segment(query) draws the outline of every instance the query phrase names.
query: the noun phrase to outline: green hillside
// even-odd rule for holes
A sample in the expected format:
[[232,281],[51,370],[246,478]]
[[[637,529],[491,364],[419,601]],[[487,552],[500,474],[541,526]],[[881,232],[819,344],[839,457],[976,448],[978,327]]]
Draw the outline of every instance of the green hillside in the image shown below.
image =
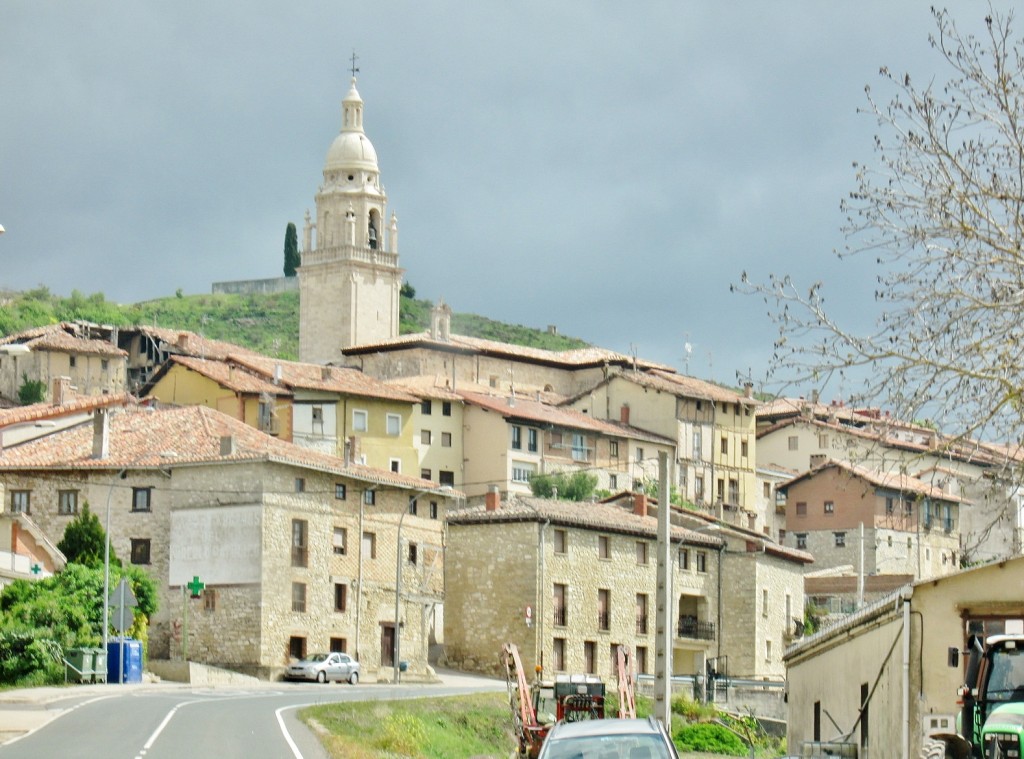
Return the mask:
[[[209,338],[223,340],[244,346],[270,356],[293,360],[298,358],[298,294],[294,292],[263,295],[179,295],[130,305],[120,305],[107,301],[102,293],[86,296],[76,290],[68,297],[53,295],[45,286],[27,292],[7,292],[0,294],[0,336],[35,327],[65,321],[81,320],[118,326],[149,325],[195,332]],[[586,346],[585,341],[519,325],[509,325],[472,314],[452,314],[453,333],[557,351]],[[432,302],[403,296],[400,307],[401,334],[423,331],[429,327]]]

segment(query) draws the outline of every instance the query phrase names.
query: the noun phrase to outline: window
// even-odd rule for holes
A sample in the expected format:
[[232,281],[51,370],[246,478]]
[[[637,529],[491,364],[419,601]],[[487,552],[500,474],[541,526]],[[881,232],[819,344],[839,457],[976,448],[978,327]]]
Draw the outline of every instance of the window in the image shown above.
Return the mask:
[[598,589],[598,628],[605,631],[610,629],[610,589]]
[[749,441],[743,440],[740,445],[741,445],[741,458],[748,458],[748,451],[749,447],[748,442]]
[[69,359],[69,367],[73,368],[76,367],[76,356],[70,354]]
[[354,431],[359,432],[366,432],[368,429],[368,413],[366,410],[354,409],[352,413],[352,426]]
[[306,520],[292,519],[291,567],[304,567],[308,566],[308,546],[307,542],[308,534],[308,524]]
[[347,490],[346,484],[342,483],[335,483],[335,496],[336,500],[346,500]]
[[497,388],[498,384],[498,379],[497,375],[489,375],[489,387],[493,388]]
[[613,491],[618,490],[617,474],[609,474],[609,489]]
[[703,475],[696,475],[694,478],[694,494],[696,500],[701,501],[704,499],[704,479]]
[[680,570],[684,571],[688,571],[690,567],[689,556],[689,550],[684,548],[679,550],[678,559],[678,565]]
[[306,613],[306,584],[299,582],[292,582],[292,612]]
[[636,665],[638,674],[648,674],[648,650],[646,646],[636,646]]
[[421,469],[420,478],[426,480],[431,480],[432,470],[428,468]]
[[209,612],[215,612],[217,609],[218,594],[216,589],[205,587],[203,593],[204,607],[204,611]]
[[707,569],[707,555],[706,551],[696,551],[695,553],[696,571],[700,573],[706,573]]
[[647,594],[639,593],[636,596],[636,630],[637,634],[648,634],[648,598]]
[[554,532],[553,549],[555,554],[565,554],[567,551],[567,534],[566,530],[560,529],[555,529]]
[[109,367],[109,360],[107,359],[101,359],[101,370],[105,372],[106,371],[108,371]]
[[132,512],[149,512],[151,509],[151,496],[152,488],[133,488],[132,507]]
[[258,429],[264,432],[273,432],[273,407],[271,403],[260,401],[258,405]]
[[912,501],[908,500],[904,502],[904,511],[907,516],[912,515],[913,511],[913,505]]
[[301,493],[305,492],[306,486],[305,478],[298,477],[294,481],[294,489],[296,493]]
[[408,550],[407,554],[408,558],[408,563],[413,565],[417,564],[418,558],[418,547],[416,543],[412,543],[410,542],[408,546]]
[[431,430],[423,429],[425,430],[421,430],[421,445],[431,445]]
[[566,667],[565,660],[565,639],[561,638],[554,638],[552,642],[552,663],[554,671],[560,671],[564,672]]
[[762,589],[762,617],[767,617],[769,609],[769,593],[768,589]]
[[396,473],[401,473],[401,460],[397,458],[389,458],[389,468],[391,472]]
[[619,456],[618,441],[609,441],[609,456],[616,458]]
[[25,490],[16,490],[11,492],[11,512],[29,514],[30,512],[30,499],[31,491]]
[[763,485],[763,497],[766,499],[770,499],[771,495],[771,484],[766,481]]
[[74,490],[61,490],[58,494],[58,513],[62,515],[73,515],[78,513],[78,491]]
[[702,431],[699,427],[693,429],[693,456],[694,460],[699,461],[702,459]]
[[830,501],[824,501],[824,514],[834,514],[834,502]]
[[375,505],[376,501],[375,496],[375,491],[371,489],[368,489],[363,492],[363,503],[370,506]]
[[587,461],[587,456],[586,439],[584,435],[576,433],[573,434],[572,453],[572,459],[575,461]]
[[795,539],[797,548],[802,550],[807,548],[807,533],[795,533]]
[[818,444],[820,449],[827,449],[829,446],[829,436],[823,433],[819,435],[819,439]]
[[517,450],[521,449],[522,445],[522,428],[519,426],[511,426],[511,448]]
[[739,481],[735,478],[729,478],[729,502],[733,504],[739,504],[740,499],[739,494]]
[[347,529],[340,527],[334,527],[333,534],[333,553],[336,555],[346,555],[347,539]]
[[563,626],[567,625],[568,589],[567,585],[555,583],[553,587],[553,624],[557,626]]
[[441,443],[442,447],[452,447],[452,434],[449,432],[441,432]]
[[534,473],[534,468],[532,465],[521,462],[512,462],[512,481],[519,483],[528,483],[530,478]]
[[452,404],[448,401],[444,401],[442,404],[442,415],[450,417],[452,412]]
[[798,436],[788,436],[788,450],[795,451],[799,449],[798,445],[799,441]]
[[289,639],[289,657],[296,659],[301,659],[305,658],[306,652],[306,637],[292,636]]
[[369,532],[364,532],[362,536],[362,554],[363,558],[376,559],[376,538],[375,533]]
[[347,638],[330,637],[329,642],[329,653],[347,653]]
[[432,407],[432,403],[430,399],[426,400],[423,400],[421,404],[421,413],[424,415],[431,415]]
[[429,517],[434,520],[438,519],[438,502],[432,500],[429,505]]
[[389,414],[386,415],[386,433],[390,436],[398,436],[401,432],[401,416],[396,414]]
[[311,420],[314,425],[323,426],[323,407],[319,405],[313,405],[311,408]]
[[638,462],[642,462],[644,459],[644,450],[641,446],[636,449],[636,453],[635,460]]
[[796,516],[806,516],[807,510],[807,506],[806,502],[797,502],[795,505],[795,510]]
[[635,543],[636,561],[638,565],[646,565],[648,562],[648,544],[644,541],[638,541]]
[[720,450],[722,454],[728,454],[728,438],[722,435],[720,442]]
[[895,509],[895,505],[894,498],[888,495],[885,500],[885,512],[890,515],[894,513]]
[[772,640],[765,640],[765,661],[770,662],[772,658]]
[[336,612],[345,613],[347,606],[347,586],[343,583],[334,583],[334,611]]
[[611,559],[610,548],[610,538],[607,536],[598,536],[598,551],[599,559]]
[[131,539],[131,563],[146,565],[150,564],[150,555],[151,539]]
[[845,539],[846,535],[846,532],[835,532],[834,535],[834,543],[835,547],[845,547],[846,543]]
[[527,445],[529,452],[538,452],[538,431],[533,428],[527,428],[527,434],[528,438]]
[[450,486],[454,486],[455,483],[454,474],[452,471],[440,470],[439,475],[439,484],[443,486],[446,485]]
[[585,672],[589,674],[596,674],[596,643],[592,641],[584,641],[584,664]]

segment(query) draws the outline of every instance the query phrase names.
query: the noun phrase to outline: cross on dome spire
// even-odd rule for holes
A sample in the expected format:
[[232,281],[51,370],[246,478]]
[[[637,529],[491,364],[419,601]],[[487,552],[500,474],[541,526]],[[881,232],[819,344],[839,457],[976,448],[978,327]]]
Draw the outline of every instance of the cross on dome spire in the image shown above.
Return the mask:
[[351,58],[351,73],[354,80],[355,76],[360,70],[356,65],[356,60],[357,62],[358,58],[353,49],[353,52]]

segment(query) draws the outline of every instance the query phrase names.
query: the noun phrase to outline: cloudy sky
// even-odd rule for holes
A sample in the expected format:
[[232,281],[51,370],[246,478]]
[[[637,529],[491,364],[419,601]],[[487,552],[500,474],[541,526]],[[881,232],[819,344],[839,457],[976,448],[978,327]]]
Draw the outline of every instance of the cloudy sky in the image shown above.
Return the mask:
[[[0,225],[0,288],[22,290],[44,284],[58,294],[101,292],[120,303],[209,290],[213,281],[279,276],[285,227],[312,208],[327,149],[340,127],[340,102],[349,88],[349,57],[356,50],[367,134],[376,148],[390,206],[399,217],[401,262],[420,298],[444,299],[459,311],[561,332],[727,382],[751,370],[756,381],[764,376],[775,331],[760,300],[728,292],[744,270],[760,280],[775,271],[809,283],[822,279],[832,307],[854,322],[869,318],[874,273],[862,261],[837,263],[831,251],[841,245],[839,201],[853,186],[852,162],[870,160],[874,122],[856,112],[882,64],[922,79],[943,72],[926,39],[934,27],[926,2],[550,2],[396,2],[180,0],[176,2],[4,0],[0,8]],[[986,5],[964,2],[950,6],[964,30],[981,32]]]

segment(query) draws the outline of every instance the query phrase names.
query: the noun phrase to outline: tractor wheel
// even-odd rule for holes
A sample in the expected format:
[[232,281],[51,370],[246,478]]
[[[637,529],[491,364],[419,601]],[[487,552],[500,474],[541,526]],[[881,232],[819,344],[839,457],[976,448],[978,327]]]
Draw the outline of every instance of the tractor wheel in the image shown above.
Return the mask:
[[954,755],[947,751],[947,745],[944,741],[927,738],[923,741],[919,759],[949,759]]

